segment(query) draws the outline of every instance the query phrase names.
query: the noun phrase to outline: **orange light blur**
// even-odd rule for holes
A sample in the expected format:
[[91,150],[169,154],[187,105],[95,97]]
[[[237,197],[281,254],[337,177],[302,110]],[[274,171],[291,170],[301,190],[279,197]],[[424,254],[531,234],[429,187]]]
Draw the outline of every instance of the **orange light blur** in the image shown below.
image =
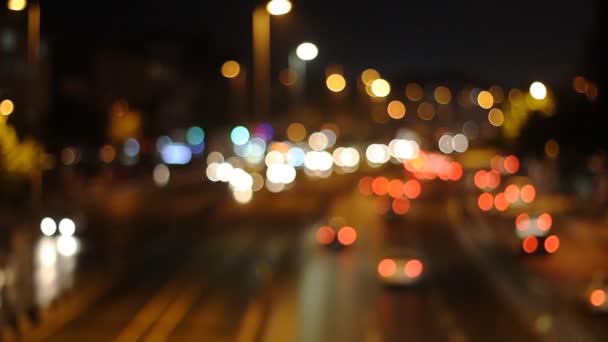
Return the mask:
[[504,170],[504,157],[503,157],[499,155],[495,155],[491,160],[491,169],[495,170],[499,172],[503,172]]
[[406,113],[406,108],[402,101],[396,100],[394,100],[389,103],[387,107],[387,112],[390,117],[394,119],[400,119],[404,117]]
[[453,181],[457,181],[462,178],[463,174],[463,169],[461,165],[457,162],[451,162],[450,164],[449,171],[449,175],[451,180]]
[[386,195],[388,191],[389,181],[386,177],[376,177],[372,183],[372,190],[375,194],[379,196]]
[[422,274],[423,270],[423,264],[420,260],[416,259],[413,259],[408,261],[405,265],[404,269],[405,275],[409,277],[410,278],[416,278],[420,276]]
[[391,276],[395,274],[397,268],[396,265],[395,261],[391,259],[384,259],[379,262],[377,270],[379,275],[386,278]]
[[392,202],[392,208],[394,213],[400,215],[406,215],[410,208],[410,202],[408,199],[404,198],[395,198]]
[[494,199],[494,204],[497,210],[502,211],[503,211],[507,210],[509,206],[509,202],[508,202],[504,193],[502,192],[496,195]]
[[481,91],[478,95],[477,100],[477,104],[478,102],[479,106],[485,109],[490,109],[494,104],[494,99],[491,93],[487,91]]
[[494,200],[492,194],[488,193],[482,193],[478,198],[478,204],[479,208],[483,211],[488,211],[492,209],[494,202]]
[[523,202],[528,203],[532,203],[534,200],[536,196],[536,189],[531,185],[529,184],[522,187],[520,193],[521,198]]
[[436,88],[434,92],[435,101],[441,104],[449,104],[451,101],[452,95],[450,89],[444,86],[440,86]]
[[552,236],[547,237],[544,242],[544,246],[546,251],[551,254],[555,253],[559,248],[560,246],[560,242],[559,238],[555,235],[550,235]]
[[538,247],[538,239],[534,236],[527,236],[522,242],[522,248],[526,253],[530,254],[534,253],[537,249]]
[[397,179],[390,181],[388,185],[388,193],[390,197],[395,198],[399,198],[403,196],[403,182]]
[[487,171],[483,170],[480,170],[475,173],[474,180],[475,185],[480,189],[483,189],[488,187],[487,181],[488,179],[487,175]]
[[406,97],[411,101],[419,101],[422,99],[423,95],[423,90],[421,86],[419,84],[415,83],[408,83],[406,87],[405,94],[406,92]]
[[388,212],[391,208],[391,203],[389,203],[389,199],[386,197],[376,197],[375,200],[375,208],[378,214],[380,215],[384,215],[388,213]]
[[601,289],[597,289],[593,291],[592,292],[590,296],[590,303],[594,306],[599,307],[605,304],[606,302],[607,296],[605,291]]
[[551,215],[547,213],[542,213],[537,219],[537,225],[540,230],[544,231],[548,231],[551,229],[552,225],[552,219]]
[[419,181],[415,179],[412,179],[407,181],[404,185],[403,190],[405,196],[410,199],[415,199],[419,197],[421,193],[422,189],[420,181]]
[[507,172],[512,174],[517,172],[519,170],[520,164],[519,160],[516,156],[513,155],[507,156],[504,161],[504,168]]
[[509,185],[505,188],[505,196],[508,202],[512,204],[518,201],[520,197],[520,192],[519,188],[516,185],[513,184]]
[[332,74],[327,77],[326,81],[326,85],[329,90],[336,93],[340,92],[344,90],[346,86],[346,81],[344,77],[342,75],[338,74]]
[[238,62],[234,61],[231,60],[224,63],[221,68],[221,75],[227,78],[234,78],[238,76],[240,72],[240,66]]
[[332,228],[328,226],[322,226],[317,230],[316,234],[316,238],[318,242],[324,245],[327,245],[331,243],[334,239],[335,234]]
[[492,170],[487,173],[487,187],[492,189],[496,188],[500,185],[501,181],[501,177],[499,172]]
[[516,219],[516,228],[521,231],[524,231],[530,228],[530,219],[528,214],[525,213],[519,214]]
[[587,81],[584,77],[580,76],[578,76],[573,79],[573,86],[574,90],[578,93],[584,94],[588,86]]
[[370,176],[366,176],[361,178],[358,184],[360,193],[364,195],[371,195],[373,194],[372,185],[374,179]]
[[357,234],[354,228],[349,226],[346,226],[341,228],[338,232],[337,237],[339,242],[344,245],[347,246],[351,245],[355,242],[357,238]]

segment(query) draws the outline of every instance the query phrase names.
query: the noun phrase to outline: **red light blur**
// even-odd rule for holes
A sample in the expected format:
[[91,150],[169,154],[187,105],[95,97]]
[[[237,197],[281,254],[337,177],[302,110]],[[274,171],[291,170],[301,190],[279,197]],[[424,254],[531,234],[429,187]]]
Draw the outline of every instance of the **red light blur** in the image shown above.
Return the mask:
[[544,231],[548,231],[551,229],[552,225],[552,219],[551,215],[547,213],[542,213],[537,219],[537,225],[540,230]]
[[494,201],[492,194],[488,193],[483,193],[479,196],[478,200],[478,204],[479,208],[483,211],[488,211],[492,209]]
[[514,155],[510,155],[504,159],[504,167],[505,171],[512,174],[516,173],[519,169],[520,165],[519,159]]
[[383,259],[378,265],[377,269],[379,274],[383,277],[389,277],[393,275],[396,271],[396,264],[394,260],[390,259]]
[[550,235],[552,236],[547,237],[544,242],[544,246],[546,251],[551,254],[556,252],[559,248],[560,244],[560,242],[559,238],[555,235]]
[[413,259],[408,261],[405,265],[404,269],[405,275],[411,278],[415,278],[420,276],[422,274],[423,270],[423,265],[421,261],[417,259]]
[[480,189],[484,189],[488,187],[487,180],[487,171],[483,170],[480,170],[475,173],[474,180],[475,185]]
[[504,170],[504,157],[503,157],[499,155],[495,155],[491,160],[490,165],[491,165],[491,169],[502,173]]
[[530,219],[528,214],[525,213],[519,214],[516,219],[516,228],[521,231],[524,231],[530,228]]
[[594,306],[599,307],[605,304],[606,302],[607,296],[605,291],[601,289],[597,289],[593,291],[592,292],[590,296],[590,303]]
[[494,170],[487,172],[487,179],[486,183],[488,188],[494,189],[496,188],[500,185],[501,179],[500,173]]
[[509,185],[505,188],[505,196],[508,202],[512,204],[518,201],[520,197],[520,192],[519,188],[516,185],[513,184]]
[[538,239],[534,236],[527,236],[522,242],[522,247],[525,252],[529,254],[533,253],[537,250],[538,246]]
[[341,228],[338,232],[337,237],[339,242],[344,245],[347,246],[351,245],[355,242],[357,238],[357,234],[354,228],[349,226],[346,226]]
[[388,191],[389,181],[386,177],[378,177],[373,180],[372,185],[372,191],[377,195],[386,195]]
[[531,185],[529,184],[522,187],[520,193],[521,198],[523,202],[528,203],[532,203],[534,200],[536,196],[536,189]]
[[327,226],[322,226],[317,230],[316,234],[316,238],[319,243],[326,245],[330,244],[334,239],[335,234],[332,228]]
[[391,206],[391,204],[388,198],[384,197],[376,197],[375,200],[375,206],[376,210],[379,215],[384,215],[390,210]]
[[397,179],[389,182],[388,187],[388,192],[389,196],[396,199],[402,197],[403,195],[403,182]]
[[494,199],[494,204],[497,210],[500,211],[504,211],[508,209],[509,205],[509,203],[506,198],[505,194],[501,192],[496,195]]
[[360,193],[364,195],[372,195],[373,193],[372,189],[373,177],[367,176],[365,176],[360,179],[358,184]]
[[404,215],[409,211],[410,207],[410,202],[408,199],[404,198],[397,198],[392,201],[392,208],[395,214],[402,215]]
[[404,195],[410,199],[415,199],[419,197],[422,191],[421,184],[418,180],[412,179],[406,182],[403,189]]
[[450,165],[450,179],[453,181],[457,181],[461,179],[463,175],[463,169],[461,165],[457,162],[452,162]]

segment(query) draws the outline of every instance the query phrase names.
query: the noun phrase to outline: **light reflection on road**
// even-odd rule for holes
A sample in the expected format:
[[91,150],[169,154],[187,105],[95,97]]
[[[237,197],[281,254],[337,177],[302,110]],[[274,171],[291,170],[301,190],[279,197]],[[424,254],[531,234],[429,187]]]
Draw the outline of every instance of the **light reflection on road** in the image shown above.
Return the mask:
[[69,289],[73,286],[79,240],[72,236],[48,237],[40,237],[35,247],[34,272],[34,293],[36,303],[42,307],[46,307],[64,291]]

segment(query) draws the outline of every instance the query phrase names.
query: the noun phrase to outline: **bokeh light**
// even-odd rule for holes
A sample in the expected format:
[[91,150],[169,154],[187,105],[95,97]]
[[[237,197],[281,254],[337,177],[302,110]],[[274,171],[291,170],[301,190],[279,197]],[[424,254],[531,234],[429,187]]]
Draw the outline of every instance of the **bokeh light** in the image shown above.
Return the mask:
[[434,93],[435,101],[440,104],[448,104],[451,102],[452,96],[450,89],[444,86],[439,86],[435,89]]
[[386,80],[382,79],[377,79],[372,82],[371,86],[371,90],[372,94],[376,97],[385,97],[389,95],[391,90],[390,84]]
[[491,210],[494,204],[494,199],[491,193],[482,193],[478,198],[478,207],[483,211],[487,211]]
[[559,238],[555,235],[550,235],[545,239],[544,244],[545,249],[547,253],[552,254],[556,252],[558,250],[560,246],[560,242]]
[[403,215],[407,214],[410,208],[410,201],[405,198],[401,197],[399,198],[394,198],[392,202],[392,209],[395,214],[399,215]]
[[238,76],[240,72],[240,66],[238,62],[230,60],[231,61],[227,61],[222,65],[221,70],[222,77],[223,76],[227,78],[234,78]]
[[361,77],[362,82],[367,86],[371,86],[371,85],[375,80],[380,78],[380,74],[376,70],[372,69],[367,69],[362,72]]
[[287,138],[293,142],[299,142],[303,141],[306,137],[307,133],[305,126],[303,124],[296,122],[294,122],[289,125],[287,129]]
[[354,228],[349,226],[344,226],[346,227],[343,227],[339,230],[337,235],[338,241],[342,244],[346,246],[352,245],[356,241],[357,237],[357,233],[355,229]]
[[423,103],[420,103],[417,109],[417,113],[419,117],[423,120],[424,120],[428,121],[433,119],[435,115],[435,108],[431,103],[425,102],[421,102]]
[[74,221],[69,218],[63,218],[59,223],[58,227],[59,229],[59,233],[63,236],[72,236],[75,234],[76,228]]
[[400,119],[404,117],[406,113],[406,108],[402,101],[396,100],[394,100],[389,103],[387,107],[387,112],[390,117],[394,119]]
[[43,235],[47,236],[51,236],[55,234],[57,230],[57,225],[55,221],[51,218],[50,217],[46,217],[41,220],[40,225],[40,229]]
[[372,185],[372,189],[374,193],[375,194],[379,196],[386,195],[388,192],[389,180],[385,177],[380,176],[382,177],[377,177],[373,180]]
[[485,109],[489,109],[494,105],[494,101],[493,97],[491,93],[487,91],[481,91],[477,96],[477,104],[481,107]]
[[277,16],[284,15],[290,12],[292,8],[292,3],[288,0],[272,0],[270,1],[269,1],[266,7],[267,12],[273,15]]
[[560,149],[559,143],[555,140],[553,139],[549,139],[545,144],[544,148],[546,156],[552,159],[556,159],[559,155]]
[[536,190],[533,185],[527,184],[522,187],[520,192],[521,200],[525,203],[532,203],[534,200],[536,196]]
[[386,278],[394,275],[396,271],[397,267],[395,261],[391,259],[384,259],[379,262],[377,269],[379,275]]
[[496,108],[492,108],[489,112],[488,115],[488,119],[489,123],[493,126],[498,127],[502,126],[504,122],[504,114],[501,109]]
[[314,150],[315,151],[321,151],[327,148],[328,146],[328,139],[326,135],[320,132],[316,132],[312,134],[311,134],[308,141],[309,143],[310,148]]
[[417,83],[410,83],[406,85],[405,93],[407,98],[411,101],[420,101],[423,97],[423,90],[421,86]]
[[170,177],[170,171],[168,167],[164,164],[159,164],[154,167],[153,172],[153,180],[156,185],[160,187],[164,187],[165,186],[169,183]]
[[326,85],[329,90],[336,93],[340,92],[344,90],[346,86],[346,81],[344,77],[342,75],[338,74],[332,74],[327,77],[326,81]]
[[333,241],[335,237],[335,233],[333,229],[331,227],[327,226],[323,226],[319,227],[315,235],[317,240],[319,243],[324,245],[328,245],[333,242]]
[[231,132],[231,141],[236,145],[242,145],[246,144],[249,140],[250,136],[249,130],[243,126],[236,126]]
[[420,260],[416,259],[412,259],[412,260],[407,261],[404,267],[404,273],[410,278],[416,278],[420,276],[422,274],[423,270],[423,264]]
[[531,84],[529,90],[530,94],[534,99],[538,100],[542,100],[546,98],[547,92],[546,86],[542,83],[537,81]]
[[508,155],[504,160],[504,170],[509,173],[512,174],[516,173],[519,169],[520,165],[519,160],[515,155]]
[[403,192],[406,197],[410,199],[414,199],[418,198],[421,194],[422,190],[421,182],[415,179],[411,179],[406,182],[405,183],[403,187]]
[[0,102],[0,114],[4,116],[7,116],[12,114],[14,110],[14,103],[9,99],[5,99]]
[[531,254],[535,252],[538,248],[538,241],[537,237],[533,236],[527,236],[522,242],[522,248],[526,253]]
[[306,61],[310,61],[316,58],[318,54],[318,48],[313,44],[309,42],[304,42],[298,46],[296,50],[296,54],[301,60]]

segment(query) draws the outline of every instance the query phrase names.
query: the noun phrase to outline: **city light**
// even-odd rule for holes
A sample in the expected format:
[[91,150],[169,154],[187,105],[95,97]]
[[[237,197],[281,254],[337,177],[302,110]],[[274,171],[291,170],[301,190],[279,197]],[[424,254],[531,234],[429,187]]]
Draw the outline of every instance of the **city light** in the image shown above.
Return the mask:
[[221,74],[226,78],[233,78],[237,77],[240,73],[240,66],[238,62],[234,61],[227,61],[222,65],[221,70]]
[[16,11],[21,11],[25,9],[27,5],[27,1],[25,0],[8,0],[8,2],[7,6],[9,10]]
[[489,123],[493,126],[498,127],[502,126],[504,122],[504,114],[500,109],[496,108],[492,108],[489,112],[488,115],[488,119]]
[[63,236],[73,236],[76,230],[76,226],[73,220],[72,220],[68,218],[63,218],[59,223],[59,233]]
[[391,90],[390,84],[386,80],[382,79],[377,79],[372,82],[371,86],[371,90],[372,94],[376,97],[385,97],[389,95]]
[[159,164],[154,167],[153,172],[153,180],[156,185],[160,187],[164,187],[165,186],[169,183],[170,177],[170,171],[168,167],[164,164]]
[[286,0],[272,0],[267,4],[266,8],[269,14],[277,16],[284,15],[290,12],[292,8],[292,5],[290,1]]
[[361,77],[362,82],[367,86],[371,86],[371,85],[375,80],[380,78],[380,74],[374,69],[367,69],[362,72]]
[[192,157],[192,152],[190,148],[183,144],[179,143],[172,143],[165,145],[161,153],[161,157],[164,163],[171,165],[183,165],[187,164],[191,161]]
[[405,91],[406,97],[411,101],[415,101],[413,102],[420,101],[423,97],[423,90],[421,86],[417,83],[408,83],[406,87]]
[[309,61],[313,60],[317,57],[318,53],[318,48],[313,44],[309,42],[306,42],[301,44],[297,47],[296,52],[297,57],[304,61]]
[[14,110],[14,103],[9,99],[5,99],[0,102],[0,114],[4,116],[7,116],[12,114]]
[[230,136],[231,140],[235,145],[242,145],[246,144],[249,140],[250,136],[249,130],[243,126],[238,126],[232,129]]
[[494,99],[491,93],[487,91],[480,91],[477,97],[477,102],[479,106],[485,109],[490,109],[494,104]]
[[387,112],[390,117],[394,119],[400,119],[404,117],[406,113],[406,108],[402,101],[396,100],[394,100],[389,103],[387,107]]
[[444,86],[440,86],[435,89],[434,96],[437,103],[442,104],[449,104],[451,101],[452,95],[450,89]]
[[538,100],[542,100],[546,98],[547,92],[546,86],[542,83],[537,81],[531,84],[529,90],[530,94],[534,99]]
[[329,90],[336,93],[340,92],[344,90],[346,86],[346,81],[344,77],[342,75],[338,74],[332,74],[327,77],[326,81],[326,85]]
[[43,235],[47,236],[51,236],[54,235],[57,229],[57,225],[55,221],[51,218],[47,217],[43,219],[42,218],[40,225],[40,229]]

